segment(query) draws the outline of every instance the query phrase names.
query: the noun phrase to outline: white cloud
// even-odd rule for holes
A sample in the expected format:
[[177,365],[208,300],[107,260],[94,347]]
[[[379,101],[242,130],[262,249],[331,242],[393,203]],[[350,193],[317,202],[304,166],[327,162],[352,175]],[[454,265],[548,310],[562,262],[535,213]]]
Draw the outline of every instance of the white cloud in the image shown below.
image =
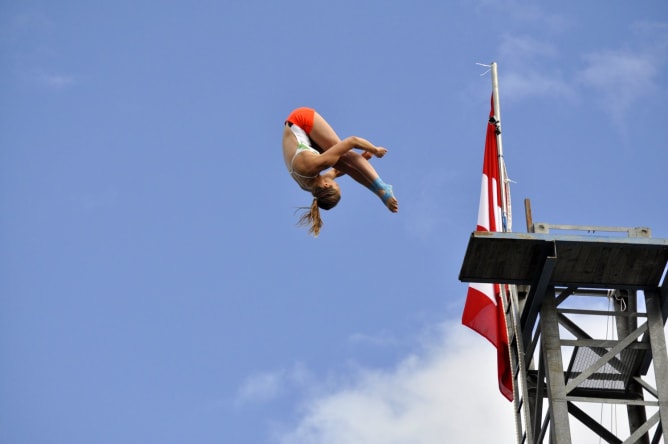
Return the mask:
[[314,382],[314,378],[311,372],[304,364],[297,362],[289,369],[282,369],[271,371],[262,371],[256,372],[246,378],[237,391],[235,402],[236,406],[243,406],[255,404],[265,404],[273,401],[291,390],[295,390],[301,393],[307,393],[318,386]]
[[549,13],[542,8],[530,2],[519,0],[478,0],[478,10],[487,12],[492,7],[506,15],[526,25],[555,32],[565,32],[573,26],[573,21],[569,18],[561,14]]
[[536,57],[544,58],[556,55],[556,48],[551,44],[526,36],[516,36],[508,34],[503,36],[499,50],[500,57],[504,60],[524,60]]
[[71,86],[76,83],[74,77],[69,75],[57,74],[41,74],[39,78],[40,83],[52,89],[63,89]]
[[[481,442],[514,443],[514,422],[511,404],[499,393],[496,382],[495,352],[488,342],[458,324],[448,324],[416,354],[407,357],[392,370],[358,370],[351,382],[307,400],[304,404],[304,414],[295,427],[280,437],[281,444],[350,444],[354,443],[377,444],[391,444],[461,442],[474,443]],[[484,417],[484,428],[479,425]]]
[[39,11],[34,11],[30,12],[20,13],[7,18],[2,27],[0,33],[1,36],[12,43],[23,38],[37,34],[42,35],[51,32],[55,29],[55,24],[53,20],[45,14]]
[[380,347],[395,346],[400,342],[397,338],[392,335],[387,331],[382,331],[377,334],[373,335],[358,332],[349,336],[349,340],[352,344],[359,345],[367,345],[371,346]]
[[52,89],[58,90],[73,86],[77,83],[76,79],[71,75],[59,72],[55,72],[49,67],[59,56],[59,50],[52,45],[52,34],[58,25],[50,17],[38,11],[20,13],[6,19],[5,26],[1,26],[0,37],[10,44],[11,63],[10,67],[17,73],[21,79]]
[[646,21],[636,21],[630,25],[630,30],[642,40],[646,42],[647,47],[659,54],[663,53],[665,57],[666,50],[668,50],[668,22]]
[[568,99],[574,99],[576,94],[573,88],[566,79],[562,78],[560,71],[546,68],[555,64],[548,61],[558,56],[558,49],[552,44],[525,36],[516,36],[508,34],[503,37],[499,49],[499,57],[510,70],[500,73],[500,82],[502,82],[503,96],[513,100],[519,100],[529,97],[556,97]]
[[609,50],[588,54],[584,56],[586,66],[578,73],[578,80],[585,85],[595,90],[599,95],[601,104],[606,111],[610,113],[617,123],[621,123],[624,116],[635,102],[656,90],[656,78],[660,67],[665,61],[650,52],[636,52],[628,50]]
[[275,372],[263,372],[254,374],[247,378],[238,391],[236,401],[238,405],[261,403],[267,402],[274,399],[281,393],[281,389],[285,375],[285,371],[279,371]]
[[503,98],[515,100],[520,100],[529,97],[557,97],[571,100],[576,98],[576,93],[567,81],[546,73],[535,71],[520,72],[516,71],[503,74],[503,84],[502,89]]
[[504,71],[500,74],[504,97],[514,100],[519,100],[529,97],[555,97],[573,100],[593,92],[600,106],[610,114],[616,124],[621,124],[624,118],[639,101],[659,90],[658,83],[659,74],[668,59],[668,25],[661,23],[636,22],[630,27],[639,38],[636,42],[636,48],[604,49],[582,55],[583,66],[572,73],[554,69],[560,51],[552,44],[526,36],[504,35],[499,45],[499,57],[504,63]]
[[[444,324],[425,339],[419,350],[400,361],[393,369],[356,369],[346,380],[329,378],[321,383],[312,378],[307,383],[311,389],[303,398],[298,421],[286,430],[285,424],[274,435],[279,444],[441,444],[445,442],[474,444],[481,443],[511,444],[516,442],[513,406],[499,392],[496,379],[496,352],[486,340],[456,322]],[[619,428],[620,436],[629,436],[625,409],[607,405],[586,403],[580,407],[609,427]],[[597,438],[582,424],[571,417],[571,430],[574,442],[588,442]],[[593,323],[585,322],[581,326],[595,338],[609,338],[605,320]]]

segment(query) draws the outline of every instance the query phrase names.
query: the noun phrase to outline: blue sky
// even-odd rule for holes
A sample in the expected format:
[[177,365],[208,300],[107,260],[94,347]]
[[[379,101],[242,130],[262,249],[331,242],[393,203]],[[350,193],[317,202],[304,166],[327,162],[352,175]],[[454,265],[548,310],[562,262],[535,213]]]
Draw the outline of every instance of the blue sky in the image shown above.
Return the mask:
[[[469,235],[475,229],[491,79],[477,63],[498,62],[504,154],[513,184],[514,231],[525,232],[523,198],[531,199],[534,221],[568,224],[651,227],[653,237],[667,238],[665,121],[668,92],[668,7],[664,0],[538,3],[519,0],[431,1],[118,1],[114,2],[6,0],[0,6],[0,328],[0,441],[10,443],[363,443],[379,444],[463,442],[514,442],[512,407],[496,390],[494,349],[482,338],[459,324],[467,287],[457,279]],[[325,224],[317,240],[296,226],[295,209],[311,202],[285,171],[280,146],[282,121],[295,106],[314,106],[342,136],[359,135],[390,151],[373,163],[400,200],[400,213],[391,215],[377,198],[345,176],[340,182],[344,195],[338,207],[323,213]]]

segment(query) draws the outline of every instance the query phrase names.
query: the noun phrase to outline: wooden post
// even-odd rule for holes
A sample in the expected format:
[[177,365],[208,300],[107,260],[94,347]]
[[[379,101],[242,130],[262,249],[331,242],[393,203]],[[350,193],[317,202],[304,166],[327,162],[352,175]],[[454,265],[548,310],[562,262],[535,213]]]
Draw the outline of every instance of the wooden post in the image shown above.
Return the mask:
[[532,233],[534,232],[532,216],[530,199],[526,198],[524,199],[525,209],[525,214],[527,230],[528,233]]

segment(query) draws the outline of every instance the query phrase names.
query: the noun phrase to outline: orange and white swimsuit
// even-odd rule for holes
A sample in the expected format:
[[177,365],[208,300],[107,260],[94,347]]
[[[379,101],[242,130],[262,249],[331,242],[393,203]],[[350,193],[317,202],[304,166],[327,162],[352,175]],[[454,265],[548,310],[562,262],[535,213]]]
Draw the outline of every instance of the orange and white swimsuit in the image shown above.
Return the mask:
[[306,107],[302,107],[296,109],[292,111],[286,120],[286,123],[296,125],[303,129],[307,135],[310,135],[313,127],[314,122],[315,110],[311,108]]
[[303,107],[295,110],[289,115],[285,122],[297,139],[298,145],[290,164],[289,172],[293,178],[300,186],[305,191],[311,191],[311,187],[308,186],[311,179],[315,179],[319,175],[311,176],[307,176],[301,175],[295,171],[293,164],[296,157],[303,152],[308,151],[318,155],[321,153],[312,146],[312,142],[309,136],[311,130],[312,130],[315,111],[310,108]]

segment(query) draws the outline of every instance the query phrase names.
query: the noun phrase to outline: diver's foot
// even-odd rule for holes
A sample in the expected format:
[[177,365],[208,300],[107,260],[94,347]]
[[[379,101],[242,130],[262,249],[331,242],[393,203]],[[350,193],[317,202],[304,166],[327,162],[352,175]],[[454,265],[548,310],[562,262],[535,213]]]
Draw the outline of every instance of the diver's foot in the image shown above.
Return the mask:
[[398,201],[395,197],[391,197],[393,198],[388,199],[385,203],[387,207],[391,212],[396,213],[398,212]]
[[387,185],[378,191],[378,195],[389,210],[394,213],[398,213],[398,201],[394,195],[393,190],[391,185]]

